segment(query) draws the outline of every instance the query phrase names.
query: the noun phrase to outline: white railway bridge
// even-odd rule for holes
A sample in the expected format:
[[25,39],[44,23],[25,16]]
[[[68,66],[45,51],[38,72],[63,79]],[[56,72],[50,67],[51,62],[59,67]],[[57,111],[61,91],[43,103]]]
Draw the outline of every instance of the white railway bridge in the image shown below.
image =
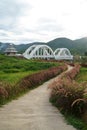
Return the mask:
[[55,59],[58,60],[73,60],[73,57],[70,52],[67,48],[58,48],[54,51]]
[[38,59],[36,58],[41,59],[49,59],[64,60],[72,60],[73,58],[73,57],[70,52],[67,48],[57,48],[53,53],[53,51],[49,46],[45,45],[33,45],[29,47],[23,54],[24,57],[28,59]]

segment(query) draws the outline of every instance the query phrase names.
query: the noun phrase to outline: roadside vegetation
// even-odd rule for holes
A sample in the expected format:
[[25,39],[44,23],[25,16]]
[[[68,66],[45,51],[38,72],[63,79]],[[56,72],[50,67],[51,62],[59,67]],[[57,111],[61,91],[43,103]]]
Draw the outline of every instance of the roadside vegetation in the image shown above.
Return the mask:
[[[2,105],[6,103],[11,100],[16,98],[30,90],[34,88],[51,78],[59,74],[66,69],[66,65],[63,64],[64,63],[53,62],[34,60],[27,60],[22,58],[14,57],[10,57],[2,55],[0,55],[0,105]],[[61,66],[62,64],[64,65],[62,66]]]
[[[2,55],[0,55],[0,105],[2,105],[13,99],[15,99],[29,91],[34,88],[35,88],[44,82],[54,77],[62,72],[67,69],[66,65],[65,64],[61,62],[62,63],[52,61],[36,60],[27,60],[23,58],[14,57],[10,57]],[[87,68],[86,66],[82,67],[81,68],[79,64],[75,65],[73,69],[65,74],[59,79],[50,84],[49,87],[51,89],[51,93],[50,100],[52,103],[52,104],[56,106],[65,117],[68,123],[72,125],[79,130],[87,130],[87,124],[86,125],[85,120],[87,123],[87,116],[86,117],[84,122],[84,115],[87,115],[87,92]]]
[[80,83],[80,82],[84,82],[87,81],[87,67],[81,67],[80,71],[76,78],[75,79],[76,81]]
[[14,57],[10,57],[2,55],[0,55],[0,81],[8,83],[14,84],[20,80],[22,78],[30,74],[32,74],[40,71],[46,69],[53,67],[58,66],[58,63],[48,62],[50,63],[46,62],[42,62],[35,60],[28,60],[21,58]]
[[[87,110],[87,92],[85,91],[87,88],[87,84],[82,82],[77,83],[74,79],[79,79],[80,82],[80,76],[82,76],[84,72],[83,69],[84,71],[83,67],[80,72],[80,66],[78,65],[76,65],[72,70],[68,72],[59,79],[55,81],[49,86],[51,89],[51,93],[50,100],[54,106],[55,105],[59,109],[62,114],[64,114],[65,117],[69,124],[73,125],[73,126],[79,130],[87,130],[87,125],[84,120],[83,118],[83,114],[84,116]],[[82,75],[79,74],[81,73]],[[85,69],[86,71],[86,68]]]

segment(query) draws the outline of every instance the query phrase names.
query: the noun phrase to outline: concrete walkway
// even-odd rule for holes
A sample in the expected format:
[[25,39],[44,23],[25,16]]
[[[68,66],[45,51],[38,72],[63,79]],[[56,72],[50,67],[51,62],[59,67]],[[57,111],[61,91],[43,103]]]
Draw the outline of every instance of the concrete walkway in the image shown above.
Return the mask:
[[[76,129],[69,125],[67,125],[67,124],[63,117],[60,113],[56,107],[52,106],[50,102],[49,101],[50,90],[48,88],[48,84],[52,82],[53,80],[54,79],[50,80],[39,87],[31,91],[22,97],[17,100],[15,100],[6,105],[5,105],[1,108],[0,109],[0,130],[74,130]],[[57,78],[60,76],[56,77]],[[71,69],[70,67],[69,69]]]

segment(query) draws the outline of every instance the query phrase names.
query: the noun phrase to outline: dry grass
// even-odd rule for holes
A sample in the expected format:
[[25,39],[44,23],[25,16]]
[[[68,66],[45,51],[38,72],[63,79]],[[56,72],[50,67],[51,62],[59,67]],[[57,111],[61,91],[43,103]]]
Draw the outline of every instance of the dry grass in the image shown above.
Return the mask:
[[0,103],[1,105],[5,103],[6,103],[6,101],[13,99],[17,97],[21,94],[27,92],[27,91],[36,87],[46,81],[53,77],[54,77],[62,72],[67,68],[65,64],[65,66],[63,65],[64,66],[54,67],[47,70],[44,70],[40,72],[29,75],[23,78],[18,82],[14,85],[8,84],[9,83],[4,83],[0,82]]
[[72,70],[66,73],[63,77],[59,79],[54,81],[49,87],[50,87],[52,91],[51,90],[51,95],[50,99],[54,105],[56,105],[59,109],[64,111],[68,113],[72,113],[77,116],[81,116],[85,111],[87,107],[87,98],[85,98],[84,92],[87,85],[85,84],[80,84],[76,82],[73,80],[75,77],[79,72],[80,66],[78,65],[76,65]]

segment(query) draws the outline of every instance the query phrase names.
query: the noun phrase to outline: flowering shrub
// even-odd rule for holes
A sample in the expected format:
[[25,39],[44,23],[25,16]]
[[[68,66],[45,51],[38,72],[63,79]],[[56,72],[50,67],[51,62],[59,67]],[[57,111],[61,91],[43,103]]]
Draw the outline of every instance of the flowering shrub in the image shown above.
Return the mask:
[[79,115],[83,113],[85,109],[84,109],[86,105],[87,102],[86,101],[84,98],[83,93],[84,95],[84,87],[80,85],[74,81],[70,82],[70,80],[63,80],[65,79],[61,80],[57,81],[59,82],[55,81],[54,84],[54,88],[52,85],[51,89],[52,88],[50,101],[51,100],[56,106],[60,108],[60,110],[63,110],[67,112],[70,112],[76,115]]
[[67,72],[64,76],[59,79],[59,78],[55,80],[54,81],[49,87],[51,88],[51,92],[50,101],[61,110],[63,110],[63,111],[72,113],[77,116],[79,116],[83,113],[84,113],[87,107],[87,101],[85,97],[84,96],[84,91],[87,86],[86,84],[79,84],[73,80],[71,79],[75,78],[75,77],[79,71],[80,68],[77,64],[71,71]]
[[80,65],[78,64],[76,65],[75,66],[71,71],[70,71],[65,74],[65,77],[67,77],[71,79],[72,81],[74,79],[79,72],[80,70]]
[[73,63],[69,63],[67,64],[73,67],[76,65]]
[[55,67],[42,71],[38,73],[33,74],[25,77],[26,78],[21,79],[21,81],[17,83],[17,84],[13,86],[9,84],[7,84],[0,82],[0,104],[3,104],[7,101],[5,100],[9,100],[13,99],[22,93],[26,92],[26,91],[35,87],[41,84],[45,81],[46,81],[55,76],[59,74],[68,68],[67,67],[65,64],[65,66],[63,65],[64,66]]
[[39,85],[53,77],[57,76],[59,74],[65,70],[66,70],[67,66],[66,65],[64,66],[54,67],[47,70],[42,71],[38,73],[31,75],[28,76],[22,79],[21,82],[18,83],[19,86],[23,88],[26,87],[27,88],[31,88],[31,89],[36,86]]
[[0,104],[4,104],[3,103],[6,98],[8,98],[8,93],[4,87],[5,86],[8,86],[4,84],[4,85],[2,84],[4,83],[0,82]]
[[86,67],[87,69],[87,63],[85,64],[81,64],[82,67]]

